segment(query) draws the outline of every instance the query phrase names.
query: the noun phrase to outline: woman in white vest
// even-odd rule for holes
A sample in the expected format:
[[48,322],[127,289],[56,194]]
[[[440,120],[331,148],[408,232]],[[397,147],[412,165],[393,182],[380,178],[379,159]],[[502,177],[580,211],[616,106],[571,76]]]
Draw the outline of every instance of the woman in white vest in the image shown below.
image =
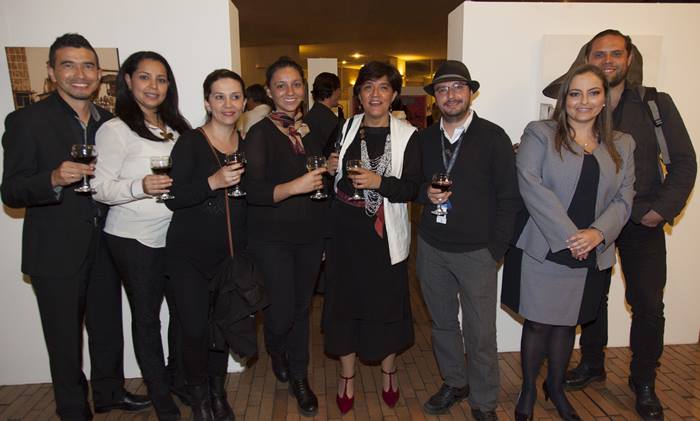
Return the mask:
[[[335,182],[336,199],[332,206],[332,238],[328,246],[328,283],[326,287],[323,320],[326,353],[340,357],[341,370],[336,401],[342,414],[347,412],[353,407],[355,363],[357,358],[366,361],[381,361],[383,383],[382,398],[392,408],[399,398],[395,359],[397,353],[411,346],[414,338],[408,288],[407,264],[410,242],[410,226],[407,203],[415,197],[421,181],[421,161],[416,129],[390,116],[390,105],[401,91],[401,76],[395,67],[382,62],[370,62],[361,68],[353,91],[364,112],[348,120],[343,129],[343,139]],[[348,172],[346,168],[352,160],[360,160],[361,168]]]

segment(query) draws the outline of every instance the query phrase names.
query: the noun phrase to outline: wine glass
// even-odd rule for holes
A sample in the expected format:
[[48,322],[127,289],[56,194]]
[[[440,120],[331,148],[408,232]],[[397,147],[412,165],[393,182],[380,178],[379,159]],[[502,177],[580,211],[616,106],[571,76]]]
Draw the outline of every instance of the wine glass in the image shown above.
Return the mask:
[[[322,156],[318,156],[314,155],[307,158],[306,167],[309,172],[319,168],[323,168],[326,167],[326,158]],[[318,189],[315,193],[311,195],[311,199],[319,200],[324,199],[328,197],[323,191],[323,189]]]
[[[451,187],[453,182],[449,174],[445,173],[437,173],[432,176],[431,184],[432,188],[440,190],[441,192],[445,192],[449,191]],[[430,212],[433,214],[439,216],[447,216],[447,211],[442,204],[436,204],[436,209]]]
[[[346,162],[346,170],[348,174],[358,172],[357,169],[362,169],[362,161],[358,159],[348,159]],[[363,200],[365,199],[356,188],[354,188],[354,193],[349,199],[354,201]]]
[[[150,164],[152,172],[156,175],[168,175],[172,167],[172,161],[170,156],[156,156],[150,158]],[[161,203],[166,200],[174,199],[174,196],[168,193],[163,193],[156,197],[156,202]]]
[[[87,165],[95,161],[97,155],[97,151],[94,145],[82,144],[73,144],[71,147],[71,158],[76,162]],[[95,193],[95,190],[90,186],[87,175],[83,175],[83,182],[81,186],[74,189],[74,191],[80,193]]]
[[[237,151],[232,153],[224,155],[224,164],[229,165],[240,163],[244,167],[247,163],[247,161],[244,152],[240,151]],[[227,193],[229,197],[243,197],[247,193],[240,188],[240,180],[239,183],[235,186],[233,190]]]

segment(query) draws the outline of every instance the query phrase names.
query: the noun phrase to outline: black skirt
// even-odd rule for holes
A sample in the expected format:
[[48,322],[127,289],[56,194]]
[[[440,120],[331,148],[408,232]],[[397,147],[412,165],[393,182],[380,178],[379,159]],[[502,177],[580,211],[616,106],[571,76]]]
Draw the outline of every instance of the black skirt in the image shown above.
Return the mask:
[[363,208],[358,208],[335,200],[332,207],[332,235],[327,248],[327,275],[323,315],[323,325],[325,340],[325,351],[332,355],[358,354],[359,358],[369,361],[378,361],[390,354],[405,350],[413,344],[414,336],[409,295],[407,265],[406,260],[391,266],[386,231],[381,239],[374,228],[374,219],[367,216]]

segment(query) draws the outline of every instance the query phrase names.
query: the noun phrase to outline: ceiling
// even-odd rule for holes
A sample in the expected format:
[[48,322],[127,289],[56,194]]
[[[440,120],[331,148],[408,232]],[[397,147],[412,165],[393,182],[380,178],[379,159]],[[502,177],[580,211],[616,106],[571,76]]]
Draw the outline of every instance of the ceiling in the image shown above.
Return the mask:
[[281,45],[300,45],[300,57],[336,57],[340,60],[353,61],[352,54],[362,53],[361,61],[390,56],[398,57],[407,60],[419,60],[445,57],[447,48],[447,24],[448,14],[464,1],[462,0],[355,0],[349,1],[313,0],[269,1],[261,0],[232,0],[239,12],[240,36],[241,47]]

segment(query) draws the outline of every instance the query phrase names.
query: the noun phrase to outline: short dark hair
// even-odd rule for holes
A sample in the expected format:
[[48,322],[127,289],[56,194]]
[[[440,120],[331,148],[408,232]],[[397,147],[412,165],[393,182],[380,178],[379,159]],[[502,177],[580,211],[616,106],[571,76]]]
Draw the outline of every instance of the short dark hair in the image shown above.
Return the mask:
[[275,73],[282,68],[291,67],[298,71],[303,81],[304,79],[304,75],[302,67],[299,64],[289,57],[285,56],[281,56],[267,68],[266,73],[266,86],[270,87],[271,80]]
[[398,70],[393,65],[383,62],[373,61],[364,65],[360,70],[353,88],[353,94],[355,97],[359,97],[360,88],[364,83],[370,80],[376,80],[386,76],[392,88],[397,94],[397,96],[400,95],[402,84],[402,77]]
[[232,79],[238,81],[240,84],[245,97],[246,95],[246,91],[245,84],[241,76],[235,72],[228,69],[217,69],[208,74],[205,79],[203,83],[203,93],[205,101],[210,96],[213,83],[221,79]]
[[623,38],[625,42],[625,48],[628,54],[631,54],[632,50],[632,42],[631,37],[622,33],[618,30],[614,29],[607,29],[600,32],[593,37],[586,45],[585,56],[588,57],[591,51],[593,43],[598,39],[607,36],[617,36]]
[[156,136],[146,127],[143,112],[135,100],[126,82],[126,74],[131,78],[141,61],[146,60],[152,60],[160,62],[165,67],[168,81],[168,86],[165,99],[159,106],[157,112],[160,118],[169,126],[181,134],[190,129],[190,125],[180,112],[178,106],[178,93],[174,74],[166,59],[158,53],[151,51],[140,51],[132,54],[123,62],[117,76],[116,85],[116,91],[115,114],[136,133],[143,138],[156,141],[164,140]]
[[99,69],[99,58],[95,50],[86,38],[79,34],[75,33],[67,33],[58,37],[57,37],[50,47],[49,52],[49,64],[51,68],[55,67],[56,54],[57,50],[67,47],[78,48],[84,48],[90,50],[95,56],[97,66]]
[[314,101],[320,101],[331,97],[336,90],[340,88],[340,80],[337,75],[327,72],[323,72],[318,74],[314,81],[311,93]]
[[273,106],[272,100],[268,97],[264,87],[260,84],[254,84],[246,87],[246,96],[249,101],[253,101],[259,104],[265,104],[271,107]]

